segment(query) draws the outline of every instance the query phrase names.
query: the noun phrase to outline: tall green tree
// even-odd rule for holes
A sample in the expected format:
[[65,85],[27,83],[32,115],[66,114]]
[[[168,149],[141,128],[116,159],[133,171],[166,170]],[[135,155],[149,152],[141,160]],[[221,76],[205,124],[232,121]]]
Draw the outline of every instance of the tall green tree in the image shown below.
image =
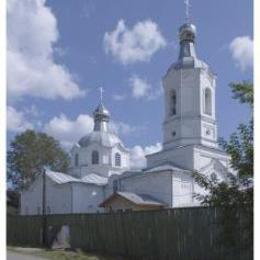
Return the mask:
[[[239,125],[236,132],[232,134],[228,141],[221,139],[220,144],[225,151],[230,155],[232,168],[237,172],[237,175],[231,175],[227,176],[228,182],[220,182],[215,175],[207,176],[198,173],[194,173],[195,181],[208,192],[205,194],[195,194],[195,196],[204,206],[215,206],[221,208],[220,223],[222,227],[218,242],[225,246],[229,251],[233,249],[236,250],[240,246],[239,243],[241,237],[245,238],[242,240],[247,241],[244,245],[245,247],[243,253],[248,252],[252,252],[253,244],[253,162],[254,158],[253,139],[253,119],[252,112],[248,123]],[[238,100],[242,104],[247,104],[253,111],[253,85],[248,82],[244,81],[237,83],[231,83],[230,86],[233,94],[233,98]],[[243,252],[242,251],[237,253],[239,254]]]
[[[233,133],[228,141],[221,139],[220,144],[225,151],[230,155],[232,168],[237,172],[237,176],[232,175],[228,176],[229,182],[219,182],[215,175],[207,177],[199,173],[194,173],[195,181],[201,186],[209,192],[205,195],[198,194],[194,195],[205,205],[218,206],[237,205],[241,206],[250,204],[253,205],[253,164],[254,158],[253,135],[253,118],[250,118],[248,123],[239,125],[236,132]],[[233,94],[233,98],[238,100],[240,103],[249,105],[250,109],[253,109],[253,84],[246,81],[236,83],[231,83],[230,86]]]
[[35,180],[36,176],[43,172],[44,167],[50,167],[53,171],[66,172],[68,168],[69,164],[69,156],[61,147],[58,141],[44,133],[36,132],[32,130],[28,130],[24,132],[15,136],[14,140],[11,142],[10,147],[7,152],[7,180],[12,183],[12,186],[16,189],[20,190],[26,188]]
[[254,158],[253,135],[253,119],[252,115],[253,109],[253,84],[247,81],[243,81],[238,83],[231,83],[230,86],[233,94],[233,98],[238,100],[242,104],[246,104],[250,107],[251,111],[251,118],[249,118],[249,122],[246,124],[240,124],[236,132],[232,134],[229,141],[226,141],[223,139],[220,140],[220,144],[223,148],[231,157],[231,164],[234,170],[236,170],[238,174],[238,177],[242,180],[253,176],[253,162]]

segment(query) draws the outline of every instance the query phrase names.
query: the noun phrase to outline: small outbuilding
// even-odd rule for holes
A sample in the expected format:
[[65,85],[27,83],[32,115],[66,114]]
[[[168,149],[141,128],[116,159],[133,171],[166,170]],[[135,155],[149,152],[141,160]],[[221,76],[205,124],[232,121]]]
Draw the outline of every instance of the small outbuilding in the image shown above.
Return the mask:
[[122,211],[127,211],[131,210],[135,211],[148,210],[152,210],[164,208],[166,205],[164,204],[160,201],[149,195],[145,194],[139,194],[128,192],[115,192],[109,197],[100,204],[99,206],[105,208],[105,212]]

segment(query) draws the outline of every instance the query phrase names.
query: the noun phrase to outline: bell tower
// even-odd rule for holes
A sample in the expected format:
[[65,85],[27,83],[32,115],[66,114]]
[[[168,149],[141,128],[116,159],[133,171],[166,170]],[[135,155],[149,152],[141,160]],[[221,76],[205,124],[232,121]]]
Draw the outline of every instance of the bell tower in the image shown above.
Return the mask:
[[163,146],[161,151],[146,156],[148,169],[161,165],[166,165],[170,164],[182,169],[193,170],[199,170],[208,165],[213,161],[217,160],[227,168],[229,164],[229,158],[224,151],[218,147],[217,138],[218,140],[215,107],[216,76],[211,71],[208,65],[203,61],[198,58],[195,47],[196,43],[197,31],[195,25],[190,22],[189,11],[189,1],[185,0],[186,8],[186,21],[179,29],[179,54],[177,60],[170,66],[162,80],[164,91],[164,116],[162,128],[163,130]]
[[217,148],[217,130],[215,112],[215,77],[210,70],[207,64],[197,58],[195,47],[196,37],[196,26],[190,23],[186,23],[179,28],[179,40],[180,46],[178,60],[168,70],[166,74],[163,78],[164,95],[165,103],[165,115],[163,125],[163,148],[168,149],[175,148],[180,146],[196,144]]

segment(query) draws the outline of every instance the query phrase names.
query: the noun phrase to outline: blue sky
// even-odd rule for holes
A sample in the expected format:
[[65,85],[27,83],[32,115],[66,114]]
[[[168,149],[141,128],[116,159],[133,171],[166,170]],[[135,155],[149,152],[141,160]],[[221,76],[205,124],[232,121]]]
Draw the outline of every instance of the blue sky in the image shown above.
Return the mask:
[[[99,101],[98,87],[104,87],[104,103],[111,112],[115,127],[128,148],[139,144],[144,148],[162,141],[163,102],[161,79],[170,65],[176,60],[178,53],[178,29],[184,21],[185,12],[183,0],[166,0],[162,1],[152,0],[105,0],[77,0],[57,1],[29,0],[21,1],[13,0],[8,5],[8,134],[9,140],[16,134],[28,128],[45,131],[63,142],[67,148],[85,132],[89,132],[92,126],[89,116]],[[209,64],[211,68],[217,75],[217,89],[216,104],[219,136],[227,138],[236,128],[239,123],[247,121],[250,112],[247,107],[233,100],[228,84],[232,81],[252,80],[252,52],[253,24],[252,18],[253,6],[252,1],[236,0],[226,0],[210,1],[202,0],[200,1],[191,1],[191,18],[198,31],[196,47],[198,56]],[[141,45],[141,49],[136,49],[126,40],[113,38],[117,30],[126,35]],[[151,30],[151,42],[146,43],[140,32]],[[128,56],[122,56],[125,50],[130,52]],[[141,84],[142,92],[137,90]]]

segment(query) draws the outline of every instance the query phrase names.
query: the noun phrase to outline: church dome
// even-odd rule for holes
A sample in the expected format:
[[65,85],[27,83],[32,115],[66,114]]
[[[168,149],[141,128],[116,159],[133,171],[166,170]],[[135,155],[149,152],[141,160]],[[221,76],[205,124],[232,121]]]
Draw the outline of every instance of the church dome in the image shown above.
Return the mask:
[[108,124],[110,119],[110,113],[106,107],[104,106],[102,102],[101,102],[94,111],[93,113],[94,121],[94,127],[93,132],[81,138],[78,143],[81,147],[86,147],[94,143],[98,144],[101,146],[108,147],[112,147],[118,144],[119,144],[123,147],[124,147],[123,143],[117,135],[110,129]]
[[94,117],[96,116],[100,116],[101,115],[105,117],[105,116],[110,117],[110,113],[109,112],[101,102],[96,109],[95,109],[93,113]]
[[193,42],[195,41],[196,33],[196,26],[190,23],[186,23],[182,25],[179,29],[179,36],[180,42],[184,41],[188,41]]
[[171,65],[166,74],[166,75],[172,71],[173,70],[185,69],[194,68],[200,68],[208,71],[211,73],[208,66],[205,62],[201,60],[197,57],[195,47],[195,43],[197,32],[196,26],[194,24],[187,22],[182,25],[179,29],[179,41],[180,45],[179,54],[178,60]]
[[90,134],[83,137],[78,142],[81,147],[86,147],[90,145],[95,143],[106,147],[112,147],[118,144],[120,144],[123,148],[124,146],[122,142],[118,136],[114,133],[107,131],[106,132],[100,131],[94,131],[90,133]]

